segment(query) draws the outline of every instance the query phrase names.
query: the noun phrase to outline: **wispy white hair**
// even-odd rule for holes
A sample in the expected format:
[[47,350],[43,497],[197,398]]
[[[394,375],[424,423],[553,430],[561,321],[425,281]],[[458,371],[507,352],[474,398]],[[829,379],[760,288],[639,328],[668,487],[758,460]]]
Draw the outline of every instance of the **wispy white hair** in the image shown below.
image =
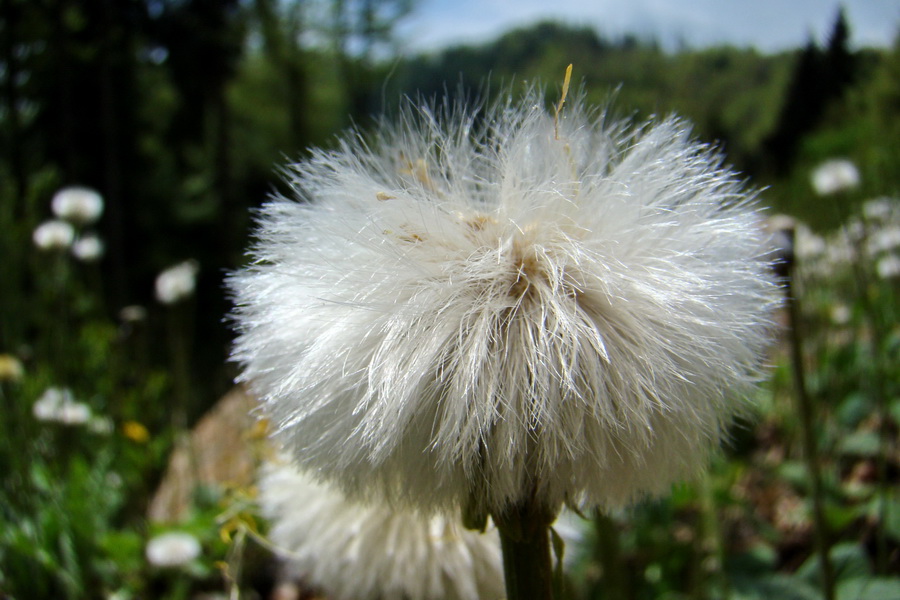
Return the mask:
[[463,529],[457,515],[427,517],[411,510],[394,510],[386,504],[364,505],[346,499],[338,490],[314,480],[286,462],[270,462],[263,467],[260,483],[259,506],[271,524],[269,539],[280,552],[288,574],[322,590],[335,600],[373,600],[404,597],[410,600],[498,600],[505,597],[499,538],[495,529],[482,533]]
[[463,505],[491,512],[528,498],[553,507],[564,501],[611,508],[660,491],[701,468],[754,382],[772,330],[769,315],[778,292],[765,259],[768,245],[754,197],[714,151],[691,139],[688,124],[674,117],[639,125],[611,120],[574,102],[558,121],[531,92],[519,104],[509,99],[484,110],[407,105],[396,125],[383,123],[372,139],[349,134],[334,151],[319,151],[293,167],[291,182],[296,198],[273,198],[260,211],[251,265],[231,278],[239,334],[233,355],[296,462],[356,495],[379,494],[427,510]]

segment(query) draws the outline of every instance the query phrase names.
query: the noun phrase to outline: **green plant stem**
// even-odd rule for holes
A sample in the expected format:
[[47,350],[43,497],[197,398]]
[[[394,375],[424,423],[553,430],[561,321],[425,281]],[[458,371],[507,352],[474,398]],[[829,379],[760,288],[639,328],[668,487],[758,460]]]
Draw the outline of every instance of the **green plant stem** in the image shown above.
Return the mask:
[[[890,328],[891,318],[883,318],[877,307],[884,304],[884,299],[872,296],[877,293],[878,288],[870,285],[871,273],[860,266],[855,270],[865,320],[869,330],[870,359],[874,375],[869,380],[870,389],[875,401],[878,423],[879,448],[876,460],[876,471],[879,525],[875,532],[875,572],[880,575],[888,575],[888,545],[887,541],[888,495],[890,487],[888,483],[888,458],[890,451],[890,420],[886,386],[888,369],[885,359],[886,346],[883,333]],[[857,251],[861,256],[863,251],[860,246]],[[888,301],[893,302],[893,295]]]
[[[716,502],[714,485],[711,474],[707,472],[702,475],[699,483],[701,518],[701,549],[700,556],[702,576],[699,581],[705,581],[715,597],[729,597],[728,583],[722,571],[725,560],[725,550]],[[704,597],[703,586],[699,585],[696,591],[699,597]]]
[[186,430],[188,423],[188,409],[192,400],[192,389],[190,371],[189,328],[187,324],[187,309],[183,302],[168,308],[168,335],[172,375],[174,381],[175,395],[175,404],[172,411],[171,419],[176,431]]
[[493,517],[499,531],[502,549],[507,600],[553,600],[553,574],[550,549],[549,528],[553,520],[553,514],[532,500],[512,506]]
[[602,569],[601,577],[594,589],[591,597],[601,597],[600,589],[603,597],[607,600],[627,600],[629,595],[627,591],[626,571],[622,560],[618,529],[613,519],[597,510],[593,519],[597,537],[596,552],[596,558]]
[[799,302],[794,292],[792,269],[786,279],[786,299],[788,311],[792,369],[800,420],[803,450],[810,478],[815,528],[815,543],[821,566],[823,595],[824,600],[834,600],[835,596],[834,573],[829,554],[829,547],[824,507],[824,495],[819,460],[818,446],[815,434],[812,402],[806,387],[802,343],[802,336],[799,330],[800,316]]

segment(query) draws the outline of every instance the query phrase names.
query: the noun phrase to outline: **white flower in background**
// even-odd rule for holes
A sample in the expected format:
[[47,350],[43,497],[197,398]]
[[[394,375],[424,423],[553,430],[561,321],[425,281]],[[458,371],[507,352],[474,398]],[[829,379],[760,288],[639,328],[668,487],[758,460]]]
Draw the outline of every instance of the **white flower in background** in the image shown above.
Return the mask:
[[855,246],[846,232],[842,230],[837,235],[830,238],[827,244],[827,248],[825,257],[828,268],[837,269],[844,268],[849,264],[854,263],[858,259]]
[[897,210],[898,200],[884,197],[866,201],[863,205],[862,212],[867,221],[887,221]]
[[86,225],[96,222],[102,214],[104,206],[102,196],[93,189],[77,186],[62,188],[54,196],[51,202],[51,208],[57,217],[79,225]]
[[119,317],[123,322],[130,323],[137,323],[146,320],[147,316],[147,311],[143,306],[137,305],[130,305],[122,308],[119,312]]
[[115,428],[113,420],[108,416],[94,416],[88,422],[87,427],[91,432],[100,435],[109,435],[113,432]]
[[458,512],[451,517],[437,516],[426,517],[411,510],[394,510],[383,503],[361,504],[347,500],[338,490],[316,482],[289,464],[268,463],[262,471],[259,500],[262,512],[271,524],[269,539],[280,552],[289,574],[319,588],[334,600],[363,600],[385,598],[406,598],[410,600],[462,600],[499,599],[505,595],[499,538],[494,528],[483,534],[463,529]]
[[900,225],[888,225],[871,233],[867,241],[867,250],[870,255],[874,255],[895,249],[900,247]]
[[60,220],[50,220],[42,223],[34,230],[32,238],[34,243],[39,249],[47,251],[68,249],[72,244],[75,236],[75,231],[71,224]]
[[92,415],[89,405],[75,401],[71,390],[64,388],[50,387],[41,395],[32,407],[33,414],[38,420],[52,422],[56,422],[69,425],[79,425],[87,423],[91,420]]
[[91,411],[88,405],[80,402],[74,402],[70,403],[66,403],[60,406],[56,419],[60,423],[71,425],[79,425],[87,423],[91,420]]
[[822,163],[811,172],[811,184],[818,195],[828,195],[855,188],[859,185],[860,181],[859,173],[856,167],[851,161],[843,159],[834,159]]
[[105,248],[102,240],[97,236],[93,234],[89,234],[81,237],[73,243],[71,250],[73,255],[78,259],[84,262],[94,262],[98,260],[103,256]]
[[397,128],[385,125],[369,143],[349,135],[334,152],[319,151],[293,169],[296,201],[276,197],[262,208],[251,267],[231,278],[239,333],[234,356],[295,461],[355,495],[383,494],[427,511],[467,506],[492,513],[529,498],[554,510],[565,500],[609,507],[668,490],[673,482],[701,470],[753,383],[772,330],[769,314],[779,295],[770,266],[760,258],[771,250],[752,196],[709,148],[691,140],[688,124],[674,118],[639,126],[605,120],[577,104],[556,124],[535,93],[518,105],[502,104],[477,115],[458,107],[406,109]]
[[893,279],[900,276],[900,256],[891,254],[883,257],[878,260],[876,264],[876,271],[879,277],[883,279]]
[[840,229],[840,234],[846,241],[846,243],[857,245],[865,239],[868,234],[868,229],[861,219],[855,216],[849,219]]
[[196,559],[201,554],[201,546],[197,538],[190,534],[183,532],[168,532],[153,537],[148,542],[145,548],[145,557],[150,564],[157,567],[175,567],[184,565]]
[[795,254],[799,260],[810,260],[826,254],[827,246],[824,238],[815,233],[805,224],[799,223],[795,230]]
[[830,313],[830,317],[833,324],[838,325],[845,325],[849,323],[852,315],[851,309],[845,304],[839,303],[832,306]]
[[187,260],[165,270],[158,275],[155,282],[156,297],[159,302],[165,304],[173,304],[191,296],[195,289],[197,272],[199,272],[199,264],[193,260]]

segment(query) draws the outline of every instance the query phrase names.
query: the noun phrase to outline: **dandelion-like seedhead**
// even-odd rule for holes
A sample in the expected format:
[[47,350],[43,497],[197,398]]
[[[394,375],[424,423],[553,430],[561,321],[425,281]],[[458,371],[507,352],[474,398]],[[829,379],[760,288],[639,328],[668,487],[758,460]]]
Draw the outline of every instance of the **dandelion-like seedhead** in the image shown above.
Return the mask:
[[196,278],[199,271],[199,264],[194,260],[188,260],[170,267],[161,272],[155,280],[155,297],[161,304],[171,305],[177,303],[193,295],[196,284]]
[[51,202],[51,208],[57,217],[82,226],[96,222],[102,214],[104,206],[103,197],[95,190],[85,187],[73,186],[61,189],[55,194]]
[[667,490],[672,482],[698,471],[741,404],[736,398],[752,386],[771,333],[769,314],[779,295],[763,255],[770,251],[753,196],[713,151],[691,139],[688,124],[674,117],[641,125],[613,121],[576,103],[557,122],[532,92],[519,105],[509,100],[479,113],[456,107],[406,108],[398,125],[382,124],[372,141],[349,135],[335,151],[320,151],[293,167],[291,181],[297,198],[275,198],[261,209],[251,266],[232,277],[238,335],[234,357],[297,463],[359,496],[376,492],[427,510],[462,505],[490,513],[529,498],[554,508],[564,501],[611,507]]
[[813,170],[810,176],[811,183],[817,194],[824,196],[856,188],[860,183],[859,171],[853,162],[845,159],[832,159],[822,163]]
[[97,235],[89,234],[78,238],[73,244],[71,248],[72,254],[80,261],[89,263],[98,261],[103,255],[105,250],[105,246],[102,240]]
[[878,259],[876,266],[876,272],[881,279],[894,279],[900,276],[900,256],[891,254]]
[[505,595],[499,538],[495,529],[484,534],[463,529],[456,513],[451,517],[437,515],[428,517],[414,511],[393,509],[385,504],[363,505],[347,499],[338,490],[315,481],[286,462],[269,462],[262,469],[259,500],[262,513],[272,522],[268,538],[280,552],[289,574],[327,592],[329,598],[361,600],[384,598],[407,598],[411,600],[466,600],[499,599]]
[[73,243],[75,236],[74,228],[67,222],[59,220],[50,220],[42,223],[33,231],[32,238],[34,243],[40,250],[49,251],[55,251],[68,249]]
[[89,422],[92,417],[92,412],[87,404],[75,401],[73,393],[67,388],[50,387],[45,390],[32,406],[32,412],[37,420],[51,422],[56,422],[68,425],[82,425]]
[[898,214],[900,214],[900,202],[896,199],[885,197],[879,197],[865,202],[862,207],[862,214],[869,223],[878,223],[891,221],[896,219]]
[[155,536],[149,540],[145,548],[145,557],[150,564],[156,567],[176,567],[186,565],[201,555],[202,549],[199,540],[189,533],[173,531],[160,534]]

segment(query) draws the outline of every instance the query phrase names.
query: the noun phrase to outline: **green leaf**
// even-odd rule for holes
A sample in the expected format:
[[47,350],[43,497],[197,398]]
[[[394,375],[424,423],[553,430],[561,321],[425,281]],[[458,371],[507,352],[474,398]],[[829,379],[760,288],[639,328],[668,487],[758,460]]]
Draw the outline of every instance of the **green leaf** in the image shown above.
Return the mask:
[[892,418],[895,423],[900,424],[900,398],[895,398],[889,405],[888,411]]
[[130,530],[123,530],[119,531],[108,531],[99,538],[99,545],[104,552],[116,565],[121,572],[138,572],[143,564],[143,552],[144,540],[137,532]]
[[838,446],[838,452],[843,455],[866,457],[873,457],[878,455],[880,448],[880,443],[878,433],[871,431],[857,431],[842,439]]
[[900,578],[894,577],[861,577],[842,582],[837,588],[836,593],[837,600],[897,600],[900,596]]
[[[864,549],[858,544],[849,542],[835,545],[830,551],[829,556],[833,567],[835,582],[859,577],[869,576],[871,572],[868,558]],[[795,574],[816,587],[821,585],[821,570],[819,556],[815,553],[809,557]]]
[[859,512],[858,507],[829,504],[824,507],[825,517],[829,527],[833,530],[838,531],[847,527],[859,517]]
[[882,500],[880,496],[876,495],[869,503],[862,507],[862,511],[868,518],[873,519],[880,520],[884,517],[884,522],[879,524],[892,539],[900,540],[900,501],[896,498],[888,498],[884,516],[881,511]]
[[860,422],[871,414],[872,410],[872,403],[866,395],[860,392],[853,392],[846,397],[840,404],[836,411],[836,415],[841,424],[846,427],[853,428],[857,426]]
[[553,552],[556,558],[556,563],[554,569],[553,581],[554,595],[558,598],[564,597],[565,583],[564,561],[565,543],[563,539],[556,530],[551,525],[550,532]]
[[45,464],[44,463],[35,461],[31,465],[31,480],[36,489],[42,492],[49,493],[54,492],[54,487],[51,482],[52,478]]
[[726,559],[726,573],[736,577],[747,576],[765,573],[774,569],[778,558],[776,550],[771,546],[763,542],[758,542],[752,546],[745,552],[731,556]]
[[779,476],[795,487],[801,489],[805,489],[808,487],[809,479],[806,466],[801,461],[789,460],[783,463],[776,469]]
[[756,578],[746,577],[736,578],[733,582],[733,588],[727,600],[821,600],[821,592],[798,577],[781,574],[775,574]]

